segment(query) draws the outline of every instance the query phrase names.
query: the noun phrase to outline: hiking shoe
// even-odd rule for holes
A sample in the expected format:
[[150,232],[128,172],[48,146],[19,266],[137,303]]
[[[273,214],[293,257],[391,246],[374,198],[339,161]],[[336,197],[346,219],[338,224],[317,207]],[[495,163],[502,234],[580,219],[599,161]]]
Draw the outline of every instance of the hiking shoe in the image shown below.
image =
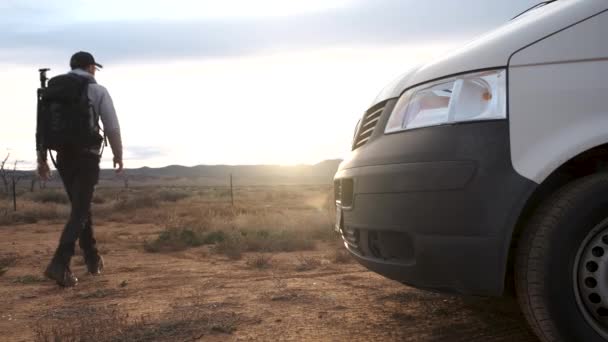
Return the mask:
[[84,253],[85,263],[87,267],[87,271],[92,275],[99,275],[101,274],[104,267],[104,260],[98,252],[93,252],[95,253]]
[[49,279],[56,281],[59,286],[66,287],[72,287],[77,285],[78,280],[71,271],[69,267],[63,263],[53,260],[48,266],[44,272],[44,276]]

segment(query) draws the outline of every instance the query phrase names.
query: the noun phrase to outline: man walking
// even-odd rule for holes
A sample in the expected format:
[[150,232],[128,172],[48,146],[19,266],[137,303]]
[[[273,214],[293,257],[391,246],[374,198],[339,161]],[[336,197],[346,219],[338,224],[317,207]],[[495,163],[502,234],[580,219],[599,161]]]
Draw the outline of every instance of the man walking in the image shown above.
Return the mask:
[[[95,82],[95,72],[103,66],[96,62],[94,58],[89,52],[76,52],[71,58],[70,63],[71,71],[62,79],[73,79],[76,83],[84,85],[83,92],[88,98],[88,103],[90,114],[90,127],[99,138],[90,144],[67,145],[57,149],[57,169],[62,180],[71,204],[71,213],[59,240],[59,244],[51,261],[44,273],[47,278],[54,280],[61,286],[66,287],[76,286],[78,280],[70,270],[70,261],[75,251],[76,240],[79,240],[79,245],[83,252],[87,271],[94,276],[100,274],[104,265],[96,245],[91,212],[91,204],[95,186],[98,182],[99,174],[100,151],[103,143],[99,131],[98,118],[102,121],[105,134],[109,141],[113,154],[113,164],[117,173],[122,171],[123,167],[122,155],[122,144],[119,124],[111,97],[106,89]],[[38,150],[38,172],[41,178],[48,179],[50,175],[46,150]]]

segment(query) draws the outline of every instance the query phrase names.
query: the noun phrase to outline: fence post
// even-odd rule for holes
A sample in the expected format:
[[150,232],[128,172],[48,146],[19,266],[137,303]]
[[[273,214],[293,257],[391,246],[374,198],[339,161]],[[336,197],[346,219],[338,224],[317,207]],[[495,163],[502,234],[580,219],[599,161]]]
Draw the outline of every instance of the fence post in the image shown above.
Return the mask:
[[233,184],[233,177],[231,172],[230,177],[230,186],[231,202],[232,206],[234,207],[234,201]]
[[14,210],[16,213],[17,209],[16,190],[16,182],[14,178],[12,180],[13,199]]

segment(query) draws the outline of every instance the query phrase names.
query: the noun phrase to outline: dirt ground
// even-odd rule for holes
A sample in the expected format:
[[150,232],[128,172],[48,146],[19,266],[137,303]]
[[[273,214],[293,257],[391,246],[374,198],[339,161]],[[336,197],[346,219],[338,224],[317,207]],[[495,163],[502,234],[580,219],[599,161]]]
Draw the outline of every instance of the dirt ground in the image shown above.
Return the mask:
[[[337,341],[345,340],[414,341],[519,341],[534,340],[513,301],[502,299],[465,298],[430,293],[410,288],[367,271],[354,262],[337,263],[331,259],[333,245],[323,245],[312,251],[273,254],[265,268],[251,267],[256,255],[247,255],[236,261],[208,252],[208,245],[180,252],[157,254],[146,253],[140,245],[145,236],[159,232],[154,224],[126,225],[107,223],[97,227],[106,261],[106,272],[100,277],[86,276],[80,256],[76,257],[74,269],[81,282],[74,289],[60,289],[54,283],[41,279],[41,272],[51,255],[61,224],[39,224],[0,227],[0,252],[15,257],[14,265],[0,278],[0,341],[22,341],[43,340],[54,331],[70,326],[73,334],[81,334],[97,326],[111,327],[116,341],[131,334],[133,340],[191,341],[202,340],[220,341],[245,340],[314,340]],[[100,328],[99,334],[109,334]],[[306,260],[317,260],[308,265]]]
[[236,205],[231,205],[230,192],[218,187],[147,187],[123,189],[101,188],[97,190],[93,208],[97,239],[106,264],[105,273],[98,277],[86,275],[82,255],[75,255],[71,266],[80,281],[76,288],[63,289],[42,277],[42,272],[51,257],[69,209],[67,199],[62,191],[50,189],[21,195],[17,213],[9,207],[0,208],[0,341],[69,342],[94,341],[282,341],[530,341],[534,340],[513,299],[467,298],[421,291],[381,277],[360,266],[345,252],[340,240],[332,230],[334,214],[333,191],[329,185],[240,187],[235,191]]

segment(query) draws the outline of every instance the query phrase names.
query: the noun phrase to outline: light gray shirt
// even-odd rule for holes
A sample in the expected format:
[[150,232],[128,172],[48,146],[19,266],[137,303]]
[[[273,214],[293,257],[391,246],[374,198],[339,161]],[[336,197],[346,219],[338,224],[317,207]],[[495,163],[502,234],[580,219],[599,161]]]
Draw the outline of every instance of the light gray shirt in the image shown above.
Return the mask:
[[116,132],[120,132],[120,128],[119,123],[113,103],[112,99],[107,89],[101,85],[97,84],[93,75],[84,70],[76,69],[69,72],[71,73],[88,78],[91,82],[88,87],[88,97],[92,107],[95,112],[100,118],[102,122],[104,131],[108,135]]

